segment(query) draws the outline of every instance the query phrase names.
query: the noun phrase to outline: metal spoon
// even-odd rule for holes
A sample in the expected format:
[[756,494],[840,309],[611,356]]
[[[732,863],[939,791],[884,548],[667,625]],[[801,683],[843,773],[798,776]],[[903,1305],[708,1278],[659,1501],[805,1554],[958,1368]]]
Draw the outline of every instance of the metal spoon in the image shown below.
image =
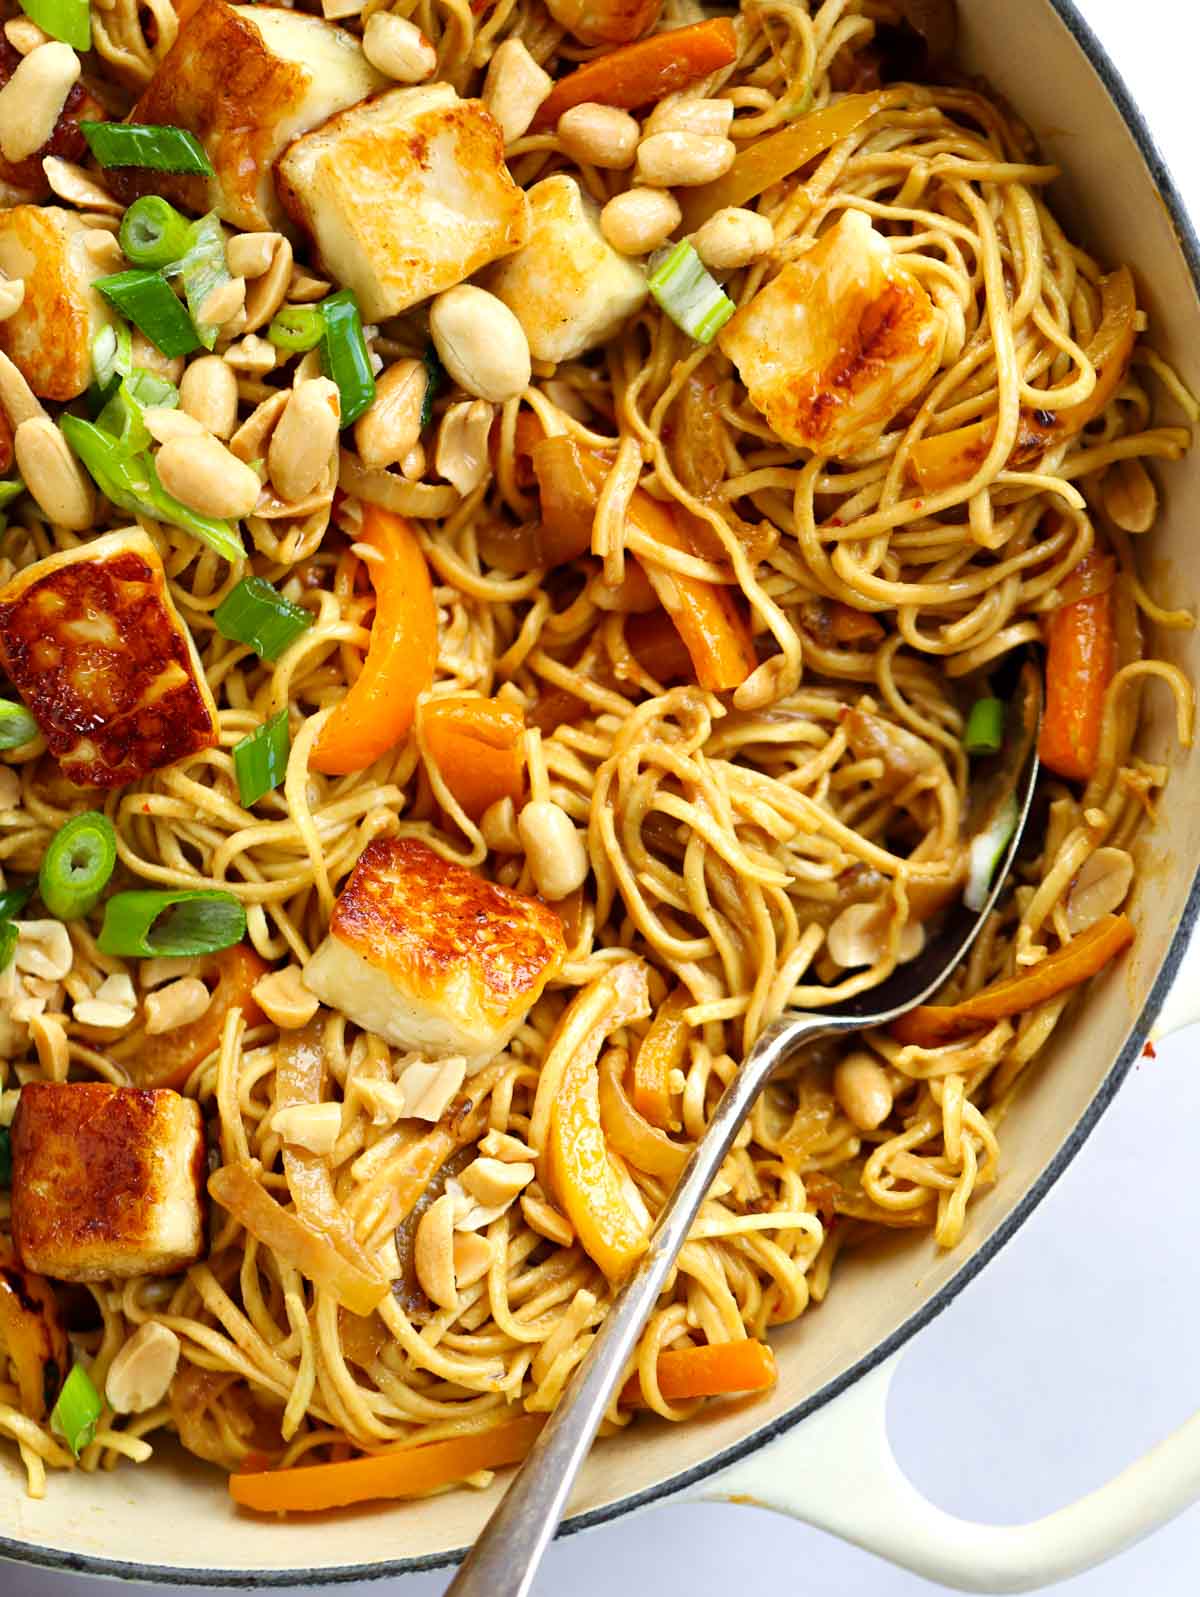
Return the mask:
[[447,1591],[445,1597],[527,1597],[537,1569],[563,1515],[573,1485],[639,1337],[712,1182],[760,1092],[801,1046],[820,1038],[887,1024],[932,995],[965,956],[999,895],[1018,848],[1031,807],[1038,766],[1036,743],[1042,704],[1041,673],[1029,662],[1023,664],[1009,710],[1004,749],[973,772],[969,821],[973,832],[981,831],[1010,792],[1017,799],[1018,824],[978,913],[958,904],[924,952],[876,988],[822,1011],[785,1014],[765,1029],[726,1090],[658,1220],[642,1258],[615,1297],[587,1353],[533,1447]]

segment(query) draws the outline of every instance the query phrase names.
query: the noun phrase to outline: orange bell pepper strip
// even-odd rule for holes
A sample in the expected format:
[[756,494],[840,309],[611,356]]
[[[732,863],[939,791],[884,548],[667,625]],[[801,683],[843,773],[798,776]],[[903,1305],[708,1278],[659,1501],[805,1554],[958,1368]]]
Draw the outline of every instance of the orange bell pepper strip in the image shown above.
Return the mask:
[[[886,90],[846,95],[833,104],[800,117],[790,125],[742,147],[728,172],[711,182],[680,191],[677,197],[683,213],[682,233],[692,233],[715,212],[726,207],[739,207],[788,177],[842,139],[856,131],[869,118],[891,103],[896,96]],[[665,41],[674,35],[662,34],[657,36]]]
[[170,1031],[142,1038],[137,1054],[125,1061],[134,1085],[140,1088],[180,1088],[193,1069],[219,1047],[227,1014],[235,1008],[240,1010],[249,1028],[263,1021],[262,1013],[252,994],[253,986],[269,971],[270,965],[248,944],[240,943],[208,956],[199,969],[200,978],[216,973],[216,983],[207,1008],[195,1021]]
[[639,1113],[654,1126],[664,1131],[676,1127],[669,1082],[671,1071],[683,1068],[692,1031],[683,1018],[683,1013],[693,1001],[687,989],[681,986],[675,989],[659,1009],[634,1058],[632,1101]]
[[695,675],[691,657],[675,625],[662,609],[650,613],[632,616],[624,626],[625,641],[640,665],[659,682],[693,681]]
[[721,17],[656,34],[597,56],[558,81],[535,115],[531,131],[536,132],[554,126],[565,111],[582,103],[597,103],[632,110],[658,100],[736,61],[737,39],[731,18]]
[[230,1497],[241,1506],[265,1513],[326,1511],[366,1501],[417,1497],[464,1479],[483,1469],[494,1469],[521,1461],[531,1448],[547,1417],[543,1414],[523,1415],[486,1430],[414,1447],[394,1449],[368,1457],[273,1471],[233,1473],[229,1478]]
[[891,1035],[900,1042],[926,1048],[940,1047],[976,1029],[1022,1013],[1090,979],[1134,939],[1134,929],[1125,914],[1110,914],[1032,967],[1015,976],[998,981],[955,1005],[919,1005],[890,1026]]
[[[1096,384],[1088,399],[1054,412],[1049,407],[1053,392],[1048,392],[1044,408],[1022,412],[1009,465],[1019,466],[1038,455],[1050,445],[1077,434],[1109,404],[1125,375],[1136,337],[1136,295],[1132,275],[1126,266],[1101,279],[1101,320],[1085,352],[1096,371]],[[911,449],[908,470],[923,492],[934,493],[969,480],[988,454],[995,434],[995,420],[986,420],[921,440]]]
[[24,1269],[10,1240],[0,1235],[0,1346],[13,1367],[23,1411],[34,1420],[41,1421],[57,1400],[59,1389],[70,1368],[71,1354],[52,1285],[42,1276]]
[[421,709],[421,726],[427,747],[448,787],[466,814],[476,821],[492,803],[507,797],[519,803],[524,789],[524,761],[523,750],[524,716],[522,708],[506,700],[453,696],[428,700]]
[[683,1170],[691,1151],[690,1147],[673,1141],[665,1133],[649,1123],[629,1101],[621,1075],[622,1051],[610,1050],[599,1065],[599,1107],[602,1127],[609,1146],[636,1168],[674,1182]]
[[[656,1374],[660,1393],[669,1402],[770,1389],[776,1381],[776,1367],[773,1352],[768,1345],[752,1339],[665,1351],[658,1356]],[[636,1373],[625,1384],[619,1401],[625,1406],[642,1405],[643,1397],[639,1378]]]
[[1051,613],[1047,623],[1046,701],[1039,741],[1039,758],[1051,770],[1065,779],[1084,782],[1091,778],[1097,767],[1106,693],[1116,669],[1116,647],[1113,612],[1114,596],[1111,589],[1063,605]]
[[830,601],[830,630],[836,642],[850,644],[864,642],[876,642],[884,637],[885,630],[874,615],[856,609],[839,601]]
[[382,559],[368,563],[368,573],[376,594],[376,608],[367,655],[361,673],[324,725],[309,760],[313,769],[326,774],[343,775],[363,770],[403,738],[413,723],[418,696],[431,685],[437,654],[437,617],[429,571],[414,530],[405,519],[378,506],[364,505],[362,527],[357,541],[377,549]]

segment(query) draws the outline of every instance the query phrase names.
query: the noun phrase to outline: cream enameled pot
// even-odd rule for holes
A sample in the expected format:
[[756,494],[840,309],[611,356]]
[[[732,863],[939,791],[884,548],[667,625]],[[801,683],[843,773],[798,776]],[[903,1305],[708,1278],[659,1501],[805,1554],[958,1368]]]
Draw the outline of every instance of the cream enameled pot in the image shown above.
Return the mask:
[[[1071,1014],[1005,1124],[1002,1179],[973,1205],[967,1244],[941,1256],[924,1233],[840,1263],[837,1289],[821,1309],[775,1335],[780,1381],[766,1400],[722,1406],[684,1427],[645,1423],[594,1450],[565,1528],[571,1532],[672,1497],[751,1501],[788,1512],[943,1583],[977,1591],[1031,1590],[1107,1558],[1200,1497],[1200,1417],[1191,1422],[1101,1491],[1033,1525],[1001,1528],[968,1524],[936,1510],[904,1479],[887,1445],[883,1415],[888,1381],[901,1345],[943,1307],[1012,1235],[1080,1147],[1146,1043],[1200,1013],[1200,954],[1186,954],[1200,899],[1200,749],[1178,750],[1168,694],[1149,690],[1141,752],[1172,767],[1158,826],[1141,837],[1135,945],[1121,967]],[[55,1474],[44,1501],[29,1500],[15,1451],[0,1449],[0,1556],[47,1567],[179,1584],[271,1586],[395,1575],[451,1562],[483,1525],[501,1488],[296,1520],[286,1529],[235,1512],[219,1474],[162,1445],[151,1464],[98,1476]],[[1068,225],[1102,261],[1131,263],[1158,347],[1200,392],[1200,244],[1142,120],[1117,74],[1069,0],[959,0],[967,62],[1013,102],[1066,173],[1055,200]],[[1165,512],[1154,534],[1155,586],[1177,603],[1200,601],[1199,449],[1180,463],[1160,467]],[[1172,632],[1158,646],[1200,682],[1200,633]]]

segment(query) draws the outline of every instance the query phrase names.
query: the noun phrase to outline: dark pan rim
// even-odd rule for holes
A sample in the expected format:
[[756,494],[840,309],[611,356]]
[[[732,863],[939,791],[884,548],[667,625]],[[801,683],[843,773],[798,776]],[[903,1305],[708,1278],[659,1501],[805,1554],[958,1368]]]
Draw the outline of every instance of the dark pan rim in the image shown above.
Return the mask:
[[[924,1305],[846,1371],[799,1404],[698,1465],[661,1480],[653,1486],[567,1519],[558,1532],[565,1537],[668,1499],[712,1477],[780,1437],[892,1355],[954,1300],[1013,1236],[1079,1152],[1140,1055],[1175,978],[1200,915],[1200,871],[1192,882],[1185,908],[1155,982],[1122,1051],[1064,1144],[1012,1212]],[[174,1586],[256,1589],[342,1584],[431,1571],[459,1562],[464,1550],[308,1571],[232,1570],[157,1566],[38,1547],[0,1535],[0,1559],[55,1571]],[[1122,117],[1167,208],[1198,297],[1200,293],[1200,239],[1150,129],[1116,68],[1073,0],[1047,0],[1095,72]]]

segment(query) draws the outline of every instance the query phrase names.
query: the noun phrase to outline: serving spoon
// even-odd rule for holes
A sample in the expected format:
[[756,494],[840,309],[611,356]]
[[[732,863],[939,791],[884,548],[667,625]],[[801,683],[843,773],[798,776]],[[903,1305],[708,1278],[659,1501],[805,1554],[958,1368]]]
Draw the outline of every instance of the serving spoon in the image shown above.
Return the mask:
[[967,954],[999,895],[1019,847],[1032,804],[1038,767],[1036,748],[1042,705],[1042,675],[1028,659],[1022,666],[1009,710],[1002,751],[973,770],[968,816],[972,836],[978,836],[1012,797],[1016,803],[1016,825],[982,902],[975,911],[960,902],[920,956],[897,969],[882,985],[816,1012],[787,1012],[765,1028],[725,1091],[659,1217],[638,1264],[617,1293],[579,1367],[521,1467],[446,1592],[446,1597],[527,1597],[542,1558],[563,1515],[572,1488],[643,1329],[705,1197],[759,1094],[801,1047],[815,1040],[888,1024],[932,995]]

